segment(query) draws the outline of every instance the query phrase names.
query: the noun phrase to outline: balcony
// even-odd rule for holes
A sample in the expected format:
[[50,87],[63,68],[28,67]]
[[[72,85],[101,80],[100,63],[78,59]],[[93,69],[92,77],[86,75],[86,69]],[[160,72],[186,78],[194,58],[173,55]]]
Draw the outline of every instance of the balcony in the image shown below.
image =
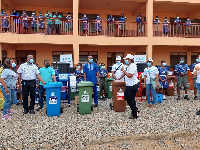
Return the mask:
[[79,35],[82,36],[99,36],[118,37],[146,37],[146,22],[137,23],[135,22],[129,22],[115,21],[109,22],[111,21],[93,20],[86,21],[82,19],[79,19]]
[[[5,33],[24,34],[41,34],[48,35],[48,33],[51,34],[51,29],[48,27],[47,22],[50,21],[45,18],[42,19],[30,17],[22,18],[23,17],[5,16],[0,16],[0,32],[2,33],[6,32]],[[57,35],[55,34],[64,35],[73,35],[73,19],[65,19],[61,18],[59,22],[57,22],[57,25],[55,24],[56,20],[56,18],[49,18],[52,22],[52,35]],[[57,32],[56,29],[56,25],[59,30]],[[25,28],[23,27],[24,25],[25,27]],[[49,33],[48,31],[49,28]]]

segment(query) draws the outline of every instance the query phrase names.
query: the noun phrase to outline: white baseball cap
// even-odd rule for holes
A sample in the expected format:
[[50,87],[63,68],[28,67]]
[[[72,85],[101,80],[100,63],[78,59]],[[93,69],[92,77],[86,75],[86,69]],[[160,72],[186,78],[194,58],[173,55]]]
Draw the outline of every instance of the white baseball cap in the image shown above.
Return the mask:
[[153,62],[153,59],[150,58],[146,61]]
[[118,56],[117,55],[116,60],[121,60],[121,58],[122,57]]
[[134,56],[130,54],[126,54],[128,55],[124,58],[122,59],[134,59]]

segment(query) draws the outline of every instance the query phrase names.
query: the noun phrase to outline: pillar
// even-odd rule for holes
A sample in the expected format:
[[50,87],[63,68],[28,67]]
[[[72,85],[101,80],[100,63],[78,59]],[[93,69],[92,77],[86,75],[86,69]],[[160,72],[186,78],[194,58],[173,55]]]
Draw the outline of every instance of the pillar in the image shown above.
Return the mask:
[[191,52],[187,52],[187,62],[186,62],[188,65],[191,64]]
[[74,43],[73,46],[73,54],[74,66],[76,66],[79,62],[79,44],[78,43]]
[[147,59],[152,58],[153,59],[152,53],[153,55],[153,49],[152,45],[148,45],[147,47],[146,45],[146,57]]
[[145,33],[147,33],[147,37],[152,38],[153,36],[153,0],[148,0],[146,4],[146,17],[147,27],[146,28],[147,32]]
[[78,36],[78,28],[79,20],[78,22],[79,8],[79,0],[73,0],[73,34],[74,36]]

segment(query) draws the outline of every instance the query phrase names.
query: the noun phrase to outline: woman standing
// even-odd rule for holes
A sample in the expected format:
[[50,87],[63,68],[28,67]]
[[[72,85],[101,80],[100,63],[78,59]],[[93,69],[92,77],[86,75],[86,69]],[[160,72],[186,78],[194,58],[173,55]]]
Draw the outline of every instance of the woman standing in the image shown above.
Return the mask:
[[[147,66],[149,66],[145,68],[144,71],[144,87],[146,87],[146,90],[148,103],[147,107],[151,107],[151,108],[155,107],[156,97],[156,90],[159,85],[158,82],[158,72],[159,74],[157,67],[153,66],[153,61],[150,57],[147,61]],[[150,97],[150,91],[152,91],[153,99],[152,105],[151,106]]]
[[14,114],[14,112],[10,110],[10,108],[13,102],[16,98],[16,85],[18,77],[18,75],[15,70],[16,65],[13,61],[12,59],[6,59],[4,62],[4,70],[3,70],[1,75],[1,79],[0,79],[2,84],[1,89],[3,93],[3,95],[5,99],[3,107],[3,113],[2,118],[3,120],[7,119],[11,119],[11,116],[7,115],[10,114]]
[[125,76],[126,87],[125,88],[124,97],[130,107],[132,111],[132,113],[130,117],[128,118],[131,119],[136,119],[138,118],[137,113],[136,100],[135,102],[136,93],[139,87],[139,83],[138,83],[139,81],[137,77],[138,77],[137,68],[137,67],[133,62],[133,57],[134,59],[133,55],[129,54],[127,54],[126,58],[123,59],[126,59],[125,62],[128,67],[125,71],[124,67],[121,69],[123,72]]
[[158,68],[159,74],[159,82],[161,86],[160,91],[163,95],[163,100],[166,100],[165,93],[166,95],[166,90],[169,86],[168,81],[168,71],[169,71],[167,67],[166,68],[166,63],[163,59],[161,62],[161,67]]

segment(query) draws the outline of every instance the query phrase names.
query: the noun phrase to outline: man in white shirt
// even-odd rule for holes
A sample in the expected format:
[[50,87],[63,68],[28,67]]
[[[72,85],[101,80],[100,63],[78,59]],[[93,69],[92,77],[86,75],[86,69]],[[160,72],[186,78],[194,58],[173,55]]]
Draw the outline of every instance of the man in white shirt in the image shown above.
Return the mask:
[[126,100],[132,111],[132,113],[129,119],[136,119],[138,118],[137,113],[136,100],[135,102],[136,93],[139,87],[139,82],[138,78],[137,67],[133,62],[133,60],[134,56],[130,54],[127,54],[125,62],[125,64],[129,67],[126,69],[122,68],[121,71],[123,71],[123,75],[125,75],[125,79],[126,85],[124,95],[125,100]]
[[116,58],[116,65],[115,63],[112,67],[112,71],[111,69],[112,73],[112,77],[116,80],[120,80],[124,81],[124,78],[123,71],[121,71],[121,68],[125,67],[124,66],[122,62],[121,64],[121,58],[122,57],[118,56]]
[[[27,62],[20,65],[20,66],[17,72],[19,73],[19,81],[21,81],[23,94],[23,102],[24,114],[27,114],[29,112],[28,101],[28,96],[30,91],[30,96],[31,100],[30,105],[30,112],[31,114],[35,114],[34,110],[35,98],[36,80],[36,78],[43,83],[44,86],[45,84],[45,83],[39,74],[39,71],[37,66],[33,64],[34,62],[34,57],[32,55],[28,55],[27,58]],[[21,90],[21,86],[20,84],[20,88]]]

